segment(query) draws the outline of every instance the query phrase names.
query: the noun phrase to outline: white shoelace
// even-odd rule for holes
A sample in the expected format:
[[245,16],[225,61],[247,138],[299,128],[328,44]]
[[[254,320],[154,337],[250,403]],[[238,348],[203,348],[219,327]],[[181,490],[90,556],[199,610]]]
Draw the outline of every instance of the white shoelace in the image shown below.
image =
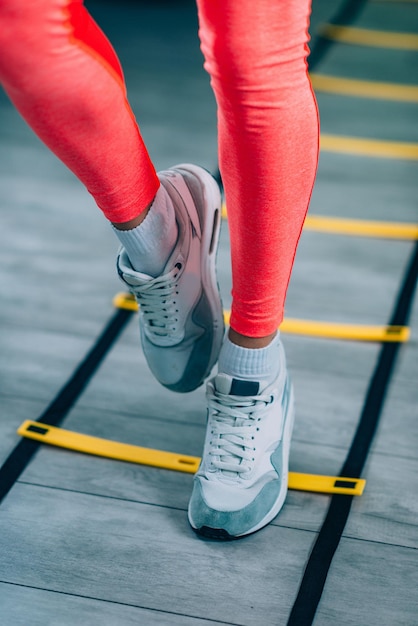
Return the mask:
[[135,288],[135,294],[142,314],[149,333],[151,333],[159,337],[174,336],[178,330],[178,310],[177,306],[178,286],[176,280],[182,265],[178,263],[171,271],[140,286]]
[[263,416],[263,408],[272,403],[272,395],[251,396],[249,398],[225,395],[215,391],[208,393],[208,403],[210,415],[210,431],[211,435],[210,442],[211,448],[209,452],[212,466],[224,472],[231,472],[239,475],[251,471],[255,456],[256,449],[254,445],[255,434],[259,429],[259,425]]

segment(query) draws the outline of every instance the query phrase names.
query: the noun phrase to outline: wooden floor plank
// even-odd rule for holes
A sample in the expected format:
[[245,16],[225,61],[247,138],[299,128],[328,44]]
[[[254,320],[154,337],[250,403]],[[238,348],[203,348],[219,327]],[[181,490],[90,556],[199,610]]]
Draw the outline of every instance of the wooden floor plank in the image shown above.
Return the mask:
[[405,222],[416,221],[417,213],[414,203],[418,185],[414,173],[417,164],[402,161],[370,160],[366,164],[364,159],[354,159],[348,156],[324,153],[320,157],[316,186],[314,187],[310,209],[310,213],[315,214],[356,219],[364,219],[389,221],[398,220]]
[[0,540],[3,557],[0,566],[0,580],[8,582],[111,601],[138,605],[144,608],[167,611],[245,626],[284,622],[299,581],[300,571],[309,551],[315,533],[271,526],[248,540],[223,543],[202,541],[184,525],[184,512],[146,505],[25,485],[17,485],[4,501],[0,521]]
[[0,582],[0,600],[2,608],[2,619],[15,626],[28,626],[28,618],[30,614],[30,626],[64,626],[74,626],[75,620],[84,626],[123,626],[135,626],[142,624],[149,626],[215,626],[226,622],[189,617],[183,614],[178,615],[169,611],[150,610],[110,601],[53,592],[47,590],[3,583]]
[[365,473],[367,477],[367,494],[358,501],[353,502],[352,510],[344,532],[344,536],[385,544],[391,544],[418,549],[418,488],[415,480],[411,478],[418,472],[418,460],[410,458],[401,458],[397,455],[395,450],[393,454],[374,454],[368,463]]
[[415,549],[349,539],[343,539],[332,565],[325,590],[313,626],[331,626],[337,624],[348,626],[357,626],[362,623],[371,626],[389,626],[400,625],[411,626],[415,624],[418,611],[418,599],[416,591],[418,585],[417,550]]

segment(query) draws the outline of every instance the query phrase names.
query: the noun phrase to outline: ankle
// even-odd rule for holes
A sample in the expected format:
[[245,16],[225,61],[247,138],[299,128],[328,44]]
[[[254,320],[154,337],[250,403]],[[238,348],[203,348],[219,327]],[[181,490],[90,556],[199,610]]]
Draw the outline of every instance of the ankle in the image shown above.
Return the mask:
[[228,337],[231,342],[237,346],[251,349],[255,349],[264,348],[268,346],[277,335],[277,331],[269,335],[262,337],[250,337],[237,332],[234,329],[230,328],[228,333]]
[[124,231],[131,230],[135,228],[141,224],[146,218],[155,198],[154,198],[150,204],[139,214],[134,218],[126,222],[120,223],[116,223],[112,222],[112,224],[116,230]]
[[[161,185],[153,201],[136,219],[115,226],[114,231],[126,252],[133,269],[144,274],[156,277],[162,273],[167,262],[174,249],[178,235],[175,207],[168,193]],[[132,225],[139,221],[138,226]]]
[[281,355],[282,350],[279,333],[275,333],[275,337],[267,346],[256,348],[254,346],[250,349],[232,342],[230,338],[226,336],[219,355],[218,364],[218,373],[223,373],[238,379],[248,379],[261,381],[266,380],[270,381],[276,378],[282,362]]

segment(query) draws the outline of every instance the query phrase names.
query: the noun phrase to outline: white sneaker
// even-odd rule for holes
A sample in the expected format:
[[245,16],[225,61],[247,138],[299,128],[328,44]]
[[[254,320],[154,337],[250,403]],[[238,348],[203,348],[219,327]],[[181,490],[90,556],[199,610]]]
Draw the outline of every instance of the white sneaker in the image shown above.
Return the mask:
[[282,366],[278,378],[269,384],[239,379],[221,373],[207,383],[208,417],[207,432],[201,465],[195,477],[193,490],[189,506],[189,520],[192,527],[198,534],[215,539],[233,539],[255,532],[269,523],[279,513],[287,495],[289,450],[294,418],[294,404],[292,386],[287,372],[283,349],[281,345]]
[[139,305],[139,318],[142,347],[150,369],[161,384],[174,391],[187,392],[197,388],[209,374],[218,357],[224,333],[223,310],[217,283],[215,263],[220,228],[221,200],[218,184],[207,171],[199,167],[187,163],[159,173],[160,181],[173,201],[178,229],[178,238],[173,251],[161,275],[155,278],[133,270],[124,248],[118,253],[117,266],[120,277],[134,295]]

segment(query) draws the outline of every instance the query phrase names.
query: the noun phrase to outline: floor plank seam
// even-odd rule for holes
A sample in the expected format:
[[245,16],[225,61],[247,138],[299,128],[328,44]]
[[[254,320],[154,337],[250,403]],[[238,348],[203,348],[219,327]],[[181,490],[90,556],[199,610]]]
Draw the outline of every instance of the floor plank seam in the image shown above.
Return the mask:
[[[34,487],[66,493],[72,493],[78,495],[101,498],[101,499],[119,501],[128,503],[154,507],[159,509],[176,511],[180,513],[187,513],[187,508],[149,502],[142,500],[137,500],[115,496],[108,495],[62,487],[58,487],[51,485],[47,485],[29,481],[19,480],[14,484],[18,485],[22,485],[30,487]],[[281,524],[279,519],[276,519],[271,522],[270,526],[291,530],[295,530],[312,534],[318,534],[318,531],[308,528],[303,528],[299,526],[292,526],[288,524]],[[327,496],[326,494],[319,494],[321,495],[329,500],[331,496]]]
[[[401,544],[389,542],[375,540],[362,537],[358,537],[343,533],[341,538],[355,541],[361,543],[365,543],[369,545],[383,545],[388,547],[401,548],[407,550],[412,550],[416,552],[418,551],[418,547]],[[402,523],[402,525],[408,525],[403,523]]]
[[116,601],[98,597],[72,593],[59,590],[51,589],[44,587],[39,587],[31,585],[27,585],[5,580],[0,580],[0,584],[11,585],[11,586],[57,594],[65,596],[95,601],[115,605],[127,607],[154,612],[158,614],[171,615],[204,621],[212,623],[223,624],[227,626],[242,626],[242,624],[228,621],[229,622],[221,621],[216,619],[184,613],[163,610],[152,607]]
[[[50,335],[57,337],[65,337],[71,339],[85,340],[87,344],[93,343],[97,337],[94,333],[94,331],[87,333],[76,332],[75,330],[67,331],[63,329],[51,329],[44,326],[39,326],[33,325],[30,330],[33,331]],[[15,322],[10,323],[9,321],[2,320],[2,330],[5,331],[9,329],[14,329],[27,330],[28,328],[27,324]],[[95,320],[94,325],[99,327],[106,324],[107,319],[103,317],[103,320]],[[109,307],[109,317],[112,315],[113,309]],[[82,309],[80,309],[80,319],[82,316]],[[79,356],[82,357],[83,353]]]
[[19,480],[14,484],[19,484],[27,486],[67,493],[72,493],[78,495],[86,496],[129,503],[134,504],[149,506],[166,510],[172,510],[182,512],[187,512],[187,509],[182,507],[177,507],[170,505],[161,504],[149,502],[142,500],[137,500],[118,496],[114,496],[97,493],[86,491],[54,486],[52,485],[47,485],[29,481]]
[[[166,418],[160,416],[162,415],[145,414],[141,414],[131,411],[124,410],[118,411],[118,415],[124,418],[139,420],[151,420],[163,424],[187,425],[189,427],[195,427],[204,430],[206,427],[206,414],[202,408],[202,423],[187,422],[172,417]],[[50,398],[42,398],[31,395],[31,396],[20,393],[9,393],[0,391],[0,399],[13,400],[42,403],[49,402]],[[115,414],[115,410],[109,410],[103,407],[82,400],[81,398],[77,403],[77,409],[86,410],[99,411],[103,415],[114,418]]]

